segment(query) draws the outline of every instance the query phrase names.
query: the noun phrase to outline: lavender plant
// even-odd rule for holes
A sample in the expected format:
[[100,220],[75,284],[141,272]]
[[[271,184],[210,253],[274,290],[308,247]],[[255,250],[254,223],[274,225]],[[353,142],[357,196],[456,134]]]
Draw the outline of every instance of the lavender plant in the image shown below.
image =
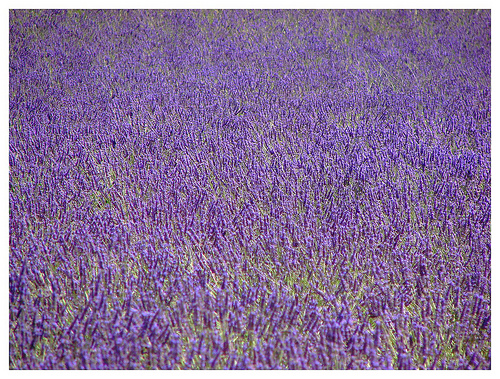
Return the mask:
[[491,369],[491,11],[451,11],[207,10],[137,11],[115,10],[11,10],[9,39],[9,207],[9,368],[19,369]]

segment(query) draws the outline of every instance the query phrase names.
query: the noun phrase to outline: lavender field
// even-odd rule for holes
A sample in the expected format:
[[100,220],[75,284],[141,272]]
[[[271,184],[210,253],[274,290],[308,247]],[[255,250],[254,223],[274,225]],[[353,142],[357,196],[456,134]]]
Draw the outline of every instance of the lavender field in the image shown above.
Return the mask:
[[19,369],[491,369],[491,11],[247,10],[98,11],[10,10],[9,211],[9,368]]

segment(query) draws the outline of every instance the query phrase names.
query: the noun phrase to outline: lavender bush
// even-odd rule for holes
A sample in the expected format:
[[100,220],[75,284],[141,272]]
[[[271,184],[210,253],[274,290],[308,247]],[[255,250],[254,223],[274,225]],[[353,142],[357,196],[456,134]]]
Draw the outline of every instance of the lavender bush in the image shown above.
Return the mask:
[[9,194],[10,198],[9,365],[13,369],[491,369],[491,230],[491,32],[490,11],[277,11],[118,11],[10,10],[10,55]]

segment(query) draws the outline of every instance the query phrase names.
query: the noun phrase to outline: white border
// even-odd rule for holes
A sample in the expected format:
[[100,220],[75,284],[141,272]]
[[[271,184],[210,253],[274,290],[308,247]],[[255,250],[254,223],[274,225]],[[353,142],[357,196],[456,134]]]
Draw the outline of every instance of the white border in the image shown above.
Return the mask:
[[[492,273],[493,300],[492,309],[492,371],[448,371],[416,372],[384,371],[380,372],[372,371],[363,372],[359,371],[241,371],[236,372],[222,371],[177,371],[161,372],[143,371],[139,372],[129,371],[75,371],[71,372],[59,371],[9,371],[8,366],[8,269],[8,237],[9,233],[8,218],[8,140],[9,136],[8,129],[9,96],[8,91],[8,39],[9,9],[39,8],[64,9],[159,9],[271,9],[396,9],[439,9],[443,8],[460,9],[464,8],[483,9],[492,9],[492,40],[496,42],[495,12],[494,1],[404,1],[368,1],[352,0],[348,2],[342,1],[320,1],[316,0],[302,1],[291,0],[269,1],[258,0],[226,1],[203,1],[189,0],[160,2],[151,0],[135,1],[74,1],[70,3],[66,1],[32,1],[21,0],[4,2],[0,15],[1,30],[5,32],[1,41],[4,66],[2,78],[4,83],[2,120],[6,121],[4,127],[0,128],[0,139],[5,148],[0,149],[1,199],[0,204],[2,217],[0,219],[1,231],[0,235],[1,241],[0,246],[4,247],[6,253],[2,273],[2,285],[1,297],[3,326],[1,330],[3,369],[11,377],[51,376],[62,377],[69,375],[80,377],[90,375],[101,377],[108,376],[130,378],[139,375],[151,376],[166,375],[177,377],[249,378],[256,376],[300,377],[312,375],[325,378],[334,376],[349,377],[373,377],[409,375],[413,377],[423,375],[452,377],[498,377],[500,364],[497,363],[498,319],[497,295],[495,274]],[[492,192],[492,271],[497,272],[496,268],[497,240],[496,236],[498,215],[496,205],[498,176],[496,172],[498,157],[496,152],[497,140],[495,130],[496,112],[493,110],[492,131],[492,184],[495,188]],[[492,42],[492,62],[497,62],[495,44]],[[496,88],[496,71],[492,67],[492,86]],[[497,110],[495,93],[492,89],[492,108]]]

